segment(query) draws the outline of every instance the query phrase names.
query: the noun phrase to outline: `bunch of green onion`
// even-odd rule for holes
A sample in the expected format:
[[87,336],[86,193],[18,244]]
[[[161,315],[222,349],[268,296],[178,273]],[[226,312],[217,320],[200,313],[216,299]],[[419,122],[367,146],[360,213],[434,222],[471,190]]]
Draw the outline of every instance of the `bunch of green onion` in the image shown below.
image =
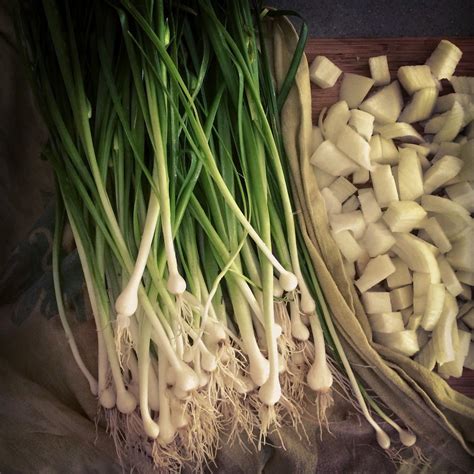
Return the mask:
[[[329,325],[331,320],[295,224],[283,148],[278,126],[278,111],[292,81],[291,73],[280,95],[274,90],[258,15],[245,0],[222,2],[199,0],[180,3],[149,0],[86,1],[82,2],[46,0],[24,5],[19,25],[39,103],[51,134],[45,154],[54,168],[58,192],[53,268],[58,308],[74,358],[106,413],[122,413],[116,434],[123,446],[147,450],[160,466],[175,466],[191,460],[200,466],[215,453],[221,435],[265,436],[287,417],[298,422],[306,386],[320,397],[328,397],[333,380],[326,356],[323,332],[318,312]],[[97,330],[98,377],[84,364],[65,316],[59,269],[63,226],[70,225],[78,251]]]

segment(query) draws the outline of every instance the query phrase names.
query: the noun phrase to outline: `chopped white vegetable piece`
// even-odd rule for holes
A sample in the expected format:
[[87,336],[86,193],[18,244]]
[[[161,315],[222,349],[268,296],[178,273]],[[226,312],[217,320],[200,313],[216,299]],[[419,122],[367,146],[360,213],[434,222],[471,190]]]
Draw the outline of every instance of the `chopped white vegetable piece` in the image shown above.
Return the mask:
[[386,85],[390,83],[390,74],[388,64],[387,56],[385,55],[378,56],[369,58],[369,65],[371,76],[374,81],[374,85],[379,86]]
[[343,263],[346,274],[347,277],[352,280],[356,277],[355,268],[354,262],[350,262],[344,258]]
[[314,153],[319,146],[324,140],[320,127],[314,126],[312,127],[311,146],[311,154]]
[[388,292],[380,292],[373,291],[369,292],[366,292],[361,295],[362,302],[365,310],[367,314],[384,313],[388,313],[392,312],[392,308],[391,304],[390,295]]
[[324,137],[334,143],[335,143],[341,130],[346,126],[350,117],[350,112],[347,103],[344,101],[339,101],[332,105],[328,110],[325,118],[323,123],[324,125]]
[[[462,145],[460,153],[460,158],[464,161],[464,165],[461,171],[457,177],[461,177],[460,181],[466,180],[467,181],[474,181],[474,140],[470,140]],[[447,184],[452,184],[451,182]]]
[[417,154],[414,150],[408,148],[404,148],[399,150],[398,181],[400,192],[400,199],[405,201],[414,200],[423,195],[423,179],[421,167]]
[[415,297],[423,296],[427,294],[431,281],[430,275],[428,273],[414,272],[412,275],[413,282],[414,296]]
[[470,223],[468,219],[464,216],[457,215],[453,213],[440,214],[435,214],[438,221],[444,232],[450,241],[452,243],[461,238],[465,233],[469,231],[469,227]]
[[455,102],[459,103],[463,108],[467,108],[473,100],[472,96],[469,94],[452,93],[438,97],[435,106],[435,112],[439,113],[444,112],[451,110]]
[[441,254],[437,259],[440,270],[441,278],[442,283],[446,286],[447,291],[454,297],[458,296],[462,293],[463,289],[454,271],[448,261]]
[[438,322],[436,326],[433,330],[432,337],[437,361],[440,365],[454,360],[456,349],[453,345],[453,338],[452,333],[453,329],[458,327],[453,324],[456,319],[457,310],[458,310],[455,298],[450,294],[446,294],[444,301],[443,308]]
[[444,189],[451,200],[459,204],[465,208],[468,212],[473,213],[474,211],[474,190],[471,184],[467,181],[462,181],[462,182],[448,186]]
[[384,137],[380,137],[381,148],[382,152],[381,157],[378,161],[378,163],[383,164],[389,164],[391,165],[399,163],[399,152],[392,139],[388,139]]
[[350,111],[349,125],[360,135],[367,141],[369,141],[373,133],[374,123],[374,116],[366,112],[356,109]]
[[395,272],[390,275],[387,279],[387,284],[390,289],[398,288],[412,283],[412,277],[407,265],[398,257],[392,258],[392,262],[395,267]]
[[[463,107],[464,117],[462,126],[464,127],[470,124],[474,119],[474,96],[473,94],[471,103],[469,104],[465,107]],[[468,140],[468,134],[466,130],[463,131],[465,132],[454,140],[460,143],[463,143]]]
[[330,186],[337,178],[334,176],[319,168],[315,166],[313,166],[313,172],[316,180],[318,184],[318,189],[323,189]]
[[443,127],[447,120],[449,116],[450,111],[445,112],[445,113],[431,117],[424,125],[424,134],[435,134],[439,132]]
[[415,357],[415,361],[430,371],[432,371],[436,364],[436,354],[434,348],[433,342],[431,339],[421,350]]
[[363,252],[363,250],[352,235],[350,231],[346,231],[336,232],[331,232],[331,233],[340,251],[345,258],[350,262],[356,261]]
[[375,222],[379,220],[382,215],[381,209],[375,197],[373,190],[369,188],[365,188],[358,191],[359,200],[364,218],[367,223]]
[[310,160],[312,164],[334,176],[346,176],[352,173],[358,169],[357,165],[331,142],[329,140],[325,140],[312,155]]
[[368,182],[370,177],[369,170],[361,167],[358,170],[353,173],[352,178],[352,182],[355,184],[364,184]]
[[411,234],[406,234],[398,233],[394,235],[396,243],[392,248],[392,251],[408,265],[409,269],[416,272],[427,273],[430,275],[430,283],[439,283],[440,279],[440,274],[438,265],[436,259],[427,243]]
[[429,331],[434,329],[440,317],[442,312],[446,294],[448,294],[445,289],[444,285],[441,283],[433,283],[429,286],[427,294],[426,304],[421,325],[424,329]]
[[392,175],[394,179],[397,191],[398,196],[400,196],[400,192],[398,178],[398,165],[391,167]]
[[418,227],[420,223],[427,215],[426,211],[418,204],[414,201],[392,201],[383,216],[385,222],[392,232],[411,232],[413,229]]
[[333,214],[338,214],[342,212],[342,207],[341,202],[337,199],[329,188],[325,188],[320,192],[323,198],[325,203],[326,211],[329,216]]
[[422,171],[424,172],[428,169],[429,169],[431,165],[429,160],[425,156],[418,154],[417,153],[417,157],[419,161]]
[[416,331],[420,326],[422,318],[422,315],[418,314],[412,314],[410,317],[406,326],[406,329],[410,330],[414,330]]
[[461,150],[461,145],[457,143],[453,142],[441,142],[436,153],[431,162],[434,163],[444,156],[449,155],[459,157]]
[[395,243],[395,239],[387,227],[381,222],[377,222],[368,224],[364,234],[360,241],[361,244],[368,253],[371,258],[388,252]]
[[366,292],[386,278],[396,270],[389,256],[385,254],[372,259],[368,262],[364,271],[358,280],[355,281],[355,284],[361,293]]
[[[468,327],[459,327],[462,326],[460,325],[465,326],[462,322],[461,320],[459,326],[456,317],[455,317],[453,322],[452,323],[451,334],[452,340],[452,344],[456,351],[456,348],[459,348],[459,329],[468,331]],[[456,302],[456,299],[453,300]],[[456,304],[456,308],[457,310],[457,306]]]
[[321,88],[326,89],[334,86],[342,72],[340,68],[335,65],[334,63],[324,56],[317,56],[312,63],[309,71],[310,79],[314,83]]
[[462,56],[462,52],[458,47],[448,40],[441,40],[441,41],[425,63],[430,66],[433,76],[439,80],[444,79],[451,79],[456,67]]
[[464,161],[451,155],[445,155],[430,167],[424,174],[424,191],[426,194],[430,194],[456,176],[462,168]]
[[374,134],[370,139],[369,143],[370,149],[370,160],[374,162],[378,162],[382,157],[382,151],[381,138],[379,134]]
[[340,202],[342,203],[357,191],[357,188],[344,177],[338,177],[329,187],[329,188]]
[[345,213],[351,212],[356,210],[359,209],[360,205],[359,201],[357,197],[357,196],[354,195],[350,197],[343,203],[342,208],[342,212]]
[[390,333],[402,331],[404,330],[404,326],[402,316],[400,312],[386,312],[382,313],[376,313],[368,315],[369,322],[373,331],[380,333]]
[[387,124],[380,126],[377,130],[383,138],[390,139],[398,139],[403,141],[407,141],[419,144],[423,142],[423,139],[419,133],[410,124],[401,122],[397,122],[395,123]]
[[407,308],[411,306],[413,301],[413,289],[411,285],[408,285],[403,287],[397,288],[391,291],[390,292],[390,297],[392,305],[393,310],[398,311]]
[[419,351],[419,346],[416,331],[410,330],[404,330],[399,332],[389,333],[374,333],[374,340],[378,343],[407,356],[411,356],[415,354]]
[[453,377],[457,378],[462,376],[463,368],[464,361],[469,351],[470,341],[471,343],[471,337],[470,333],[462,330],[458,330],[459,338],[459,346],[456,350],[455,355],[455,360],[446,363],[440,366],[437,372],[442,376],[446,378]]
[[430,239],[438,248],[441,253],[447,253],[452,249],[452,245],[435,217],[430,217],[432,218],[428,218],[424,225],[424,230],[428,235]]
[[406,105],[398,119],[400,122],[413,123],[428,119],[433,112],[439,91],[436,87],[426,87],[415,92],[410,102]]
[[360,109],[372,114],[377,122],[384,124],[395,122],[398,118],[401,112],[403,105],[403,100],[400,87],[398,81],[393,81],[392,83],[384,87],[360,104]]
[[425,241],[417,236],[413,235],[413,238],[418,241],[422,243],[432,254],[433,256],[437,257],[439,254],[440,253],[438,248],[434,245],[429,242]]
[[344,73],[343,79],[341,84],[340,93],[340,99],[345,100],[351,109],[357,108],[364,99],[374,83],[374,80],[360,75],[349,73]]
[[471,308],[462,318],[463,322],[472,330],[474,330],[474,308]]
[[392,202],[398,200],[398,194],[390,166],[391,165],[376,165],[370,174],[376,198],[381,208],[387,207]]
[[469,350],[464,362],[463,366],[471,370],[474,370],[474,343],[471,341],[469,348]]
[[456,275],[458,279],[461,283],[464,283],[471,286],[474,286],[474,272],[456,271]]
[[[418,153],[418,154],[426,157],[427,156],[434,151],[431,150],[431,144],[421,144],[405,143],[401,143],[400,146],[402,148],[407,148],[412,149]],[[438,144],[435,145],[438,146]]]
[[356,261],[355,264],[358,276],[359,275],[361,275],[365,269],[367,265],[370,260],[370,257],[366,251],[364,249],[364,251]]
[[474,77],[462,76],[454,76],[449,79],[452,85],[455,92],[458,93],[474,94]]
[[357,240],[361,238],[365,231],[366,227],[366,223],[360,210],[356,210],[349,213],[335,214],[329,216],[329,220],[331,227],[334,232],[339,232],[349,230],[353,233],[354,238]]
[[427,294],[423,295],[414,297],[413,302],[413,311],[415,314],[419,314],[423,315],[425,311],[426,307]]
[[367,141],[366,141],[355,131],[350,127],[346,125],[342,129],[339,134],[337,139],[336,146],[347,156],[362,167],[370,170],[371,166],[370,159],[370,147]]
[[413,313],[413,306],[410,306],[410,307],[400,310],[400,312],[401,312],[404,325],[406,326],[408,322],[410,317]]
[[458,270],[469,272],[474,272],[474,254],[473,250],[474,234],[471,226],[471,231],[453,243],[453,249],[445,255],[452,267]]
[[464,220],[468,224],[470,224],[470,216],[468,211],[463,207],[457,203],[446,198],[438,196],[428,195],[424,195],[421,199],[421,205],[426,211],[431,212],[442,214],[453,214]]
[[433,141],[439,143],[447,141],[452,141],[459,133],[464,124],[464,111],[462,107],[459,103],[455,102],[452,108],[448,114],[445,122],[440,130],[436,134],[433,138]]
[[398,69],[397,76],[401,84],[407,92],[410,95],[424,88],[436,88],[437,84],[432,74],[429,66],[425,65],[415,65],[413,66],[403,66]]

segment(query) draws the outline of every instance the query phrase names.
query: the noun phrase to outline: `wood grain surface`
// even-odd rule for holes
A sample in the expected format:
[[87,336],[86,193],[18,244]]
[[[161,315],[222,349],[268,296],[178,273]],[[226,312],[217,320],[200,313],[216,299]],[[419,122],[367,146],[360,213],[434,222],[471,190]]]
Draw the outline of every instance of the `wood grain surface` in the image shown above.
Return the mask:
[[[400,66],[409,65],[423,64],[427,58],[439,42],[441,38],[378,38],[362,39],[310,39],[307,44],[306,51],[308,62],[312,62],[316,55],[325,55],[344,71],[370,76],[368,61],[371,56],[387,55],[392,80],[396,78],[396,72]],[[342,77],[342,74],[335,86],[328,89],[322,89],[312,85],[312,101],[313,121],[316,125],[320,111],[338,100],[339,88]],[[456,75],[463,75],[474,76],[474,38],[447,38],[458,46],[463,52],[463,56],[456,70]],[[474,371],[465,368],[462,378],[458,379],[450,378],[448,382],[454,388],[474,399]],[[451,92],[449,85],[443,81],[444,92]]]

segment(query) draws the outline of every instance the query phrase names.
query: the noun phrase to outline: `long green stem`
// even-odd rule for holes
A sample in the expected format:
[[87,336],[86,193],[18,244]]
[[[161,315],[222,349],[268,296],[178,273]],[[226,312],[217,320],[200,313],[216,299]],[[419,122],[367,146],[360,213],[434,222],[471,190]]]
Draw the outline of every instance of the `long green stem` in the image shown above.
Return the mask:
[[52,270],[54,287],[59,316],[69,345],[74,359],[80,370],[88,382],[92,394],[98,395],[98,385],[97,381],[92,375],[86,366],[80,354],[72,331],[69,324],[64,306],[61,284],[60,271],[59,265],[60,257],[62,230],[64,223],[64,210],[60,203],[59,199],[56,200],[55,224],[52,257]]

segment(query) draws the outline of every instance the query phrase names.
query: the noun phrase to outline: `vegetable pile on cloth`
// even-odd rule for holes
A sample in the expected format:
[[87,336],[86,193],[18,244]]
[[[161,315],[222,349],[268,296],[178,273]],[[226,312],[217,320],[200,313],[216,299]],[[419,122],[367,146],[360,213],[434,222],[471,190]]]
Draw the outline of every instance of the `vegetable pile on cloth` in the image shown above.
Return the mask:
[[[308,79],[309,73],[308,63],[304,59],[300,66],[294,87],[282,111],[283,134],[295,184],[294,188],[306,241],[328,303],[332,309],[337,328],[343,334],[344,350],[359,375],[395,413],[418,433],[422,439],[431,443],[440,453],[457,451],[451,459],[462,469],[473,469],[473,431],[474,401],[454,390],[440,377],[426,370],[417,363],[397,352],[372,343],[365,312],[353,285],[345,274],[341,256],[329,231],[324,200],[312,175],[310,163],[311,131],[311,93]],[[285,64],[289,63],[297,38],[290,24],[282,22],[273,26],[274,30],[270,36],[275,38],[275,65],[277,81],[285,76]],[[285,42],[277,40],[285,37]]]
[[[132,462],[139,472],[150,472],[150,465],[129,459],[118,459],[114,444],[105,431],[105,424],[97,412],[97,403],[73,359],[59,319],[55,300],[51,267],[52,235],[54,224],[54,187],[50,166],[38,158],[47,137],[46,131],[33,104],[33,99],[16,53],[10,23],[3,8],[0,12],[0,59],[3,67],[0,77],[0,226],[1,231],[0,272],[0,472],[122,472],[122,465]],[[285,450],[266,445],[260,452],[251,452],[238,445],[221,447],[215,465],[209,465],[212,472],[340,472],[351,471],[374,472],[395,472],[393,461],[376,445],[372,429],[346,400],[336,396],[335,405],[328,410],[328,429],[321,429],[315,421],[305,421],[306,434],[297,435],[289,428],[284,428],[278,437],[269,440],[276,446],[284,445]],[[97,367],[95,348],[96,331],[85,288],[78,255],[67,235],[63,243],[64,251],[69,251],[61,266],[67,309],[77,343],[87,365]],[[446,438],[446,447],[434,446],[428,437],[418,443],[425,455],[430,457],[432,470],[468,471],[469,460],[455,443]],[[433,424],[434,435],[440,436]]]

